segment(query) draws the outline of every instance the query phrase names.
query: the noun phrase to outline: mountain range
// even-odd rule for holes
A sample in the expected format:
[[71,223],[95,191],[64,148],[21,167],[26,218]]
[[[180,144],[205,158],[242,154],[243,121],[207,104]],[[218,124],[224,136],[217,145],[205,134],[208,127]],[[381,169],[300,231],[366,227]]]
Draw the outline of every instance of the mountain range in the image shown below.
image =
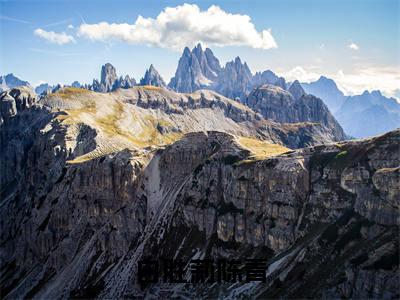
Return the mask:
[[302,83],[302,86],[306,92],[315,95],[323,100],[342,126],[346,133],[354,137],[366,137],[381,134],[389,130],[400,127],[400,104],[396,99],[386,97],[379,91],[365,91],[360,95],[346,96],[340,91],[335,82],[331,79],[321,76],[317,81],[309,83]]
[[[303,89],[292,89],[299,84],[297,80],[295,85],[286,82],[284,78],[280,77],[270,70],[258,72],[253,75],[248,65],[238,57],[222,66],[209,47],[204,50],[200,43],[191,50],[185,47],[180,59],[174,76],[167,85],[153,65],[152,64],[138,84],[142,85],[149,85],[166,88],[179,92],[190,93],[202,89],[213,90],[229,98],[237,100],[247,105],[254,102],[247,100],[253,90],[266,85],[276,86],[292,95],[293,99],[299,100],[301,96],[293,94],[299,93],[309,98],[313,95],[321,99],[326,106],[318,106],[323,110],[328,109],[343,128],[345,133],[356,138],[372,136],[400,127],[400,104],[393,98],[384,97],[379,91],[370,92],[366,91],[362,95],[345,96],[333,80],[322,76],[314,82],[300,84]],[[127,76],[118,76],[114,66],[108,63],[101,67],[100,80],[94,79],[91,85],[75,82],[69,86],[86,88],[98,92],[110,92],[120,88],[130,88],[137,85],[136,79]],[[20,80],[12,74],[0,77],[0,85],[3,90],[19,86],[29,86],[28,82]],[[61,86],[50,86],[46,84],[40,84],[35,90],[37,94],[56,92]],[[306,111],[303,118],[294,117],[287,120],[318,121],[318,117],[309,118]],[[300,106],[301,101],[295,105]]]

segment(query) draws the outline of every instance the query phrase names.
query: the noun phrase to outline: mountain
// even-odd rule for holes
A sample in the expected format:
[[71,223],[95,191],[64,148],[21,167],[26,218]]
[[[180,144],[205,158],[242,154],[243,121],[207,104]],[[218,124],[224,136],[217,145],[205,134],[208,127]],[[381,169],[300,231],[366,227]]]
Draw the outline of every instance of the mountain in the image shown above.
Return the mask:
[[11,73],[3,76],[0,76],[0,92],[17,87],[22,86],[30,86],[29,82],[25,81],[22,80],[15,76],[13,76],[15,75]]
[[41,84],[36,87],[35,88],[35,93],[39,95],[51,93],[51,92],[54,87],[50,85],[47,83],[43,83]]
[[234,99],[238,98],[241,102],[245,99],[251,91],[254,88],[264,84],[274,84],[284,89],[288,88],[284,77],[278,77],[276,74],[269,70],[262,72],[257,72],[254,76],[246,62],[242,62],[238,56],[232,61],[226,63],[224,67],[220,67],[220,62],[209,48],[203,50],[201,44],[199,44],[191,50],[187,46],[184,50],[179,62],[175,75],[171,80],[168,86],[172,89],[179,92],[192,92],[201,89],[208,89],[216,91],[227,97]]
[[211,86],[218,76],[221,69],[219,62],[210,49],[203,50],[201,44],[199,44],[191,50],[186,46],[181,57],[179,60],[178,66],[174,76],[168,85],[172,89],[178,92],[193,92],[202,88]]
[[321,75],[317,81],[309,83],[302,83],[302,86],[308,94],[312,94],[322,99],[332,113],[335,114],[343,104],[346,98],[343,93],[343,92],[339,90],[334,80],[328,78]]
[[237,98],[241,100],[245,98],[250,92],[253,86],[252,81],[252,75],[247,63],[242,63],[240,58],[236,57],[234,61],[228,62],[225,66],[221,71],[218,78],[218,82],[215,90],[229,98],[233,99]]
[[341,108],[336,113],[338,120],[349,135],[357,137],[365,137],[377,135],[400,127],[400,104],[393,98],[388,98],[384,96],[378,91],[369,92],[365,91],[363,94],[354,96],[347,97]]
[[351,136],[360,138],[377,135],[400,127],[400,104],[393,98],[389,98],[382,95],[380,91],[374,91],[370,92],[366,91],[361,95],[349,96],[345,96],[338,88],[335,82],[331,79],[322,76],[315,82],[301,84],[305,91],[322,99],[342,126],[346,133]]
[[307,94],[305,92],[298,80],[295,80],[290,86],[288,90],[288,92],[292,95],[295,100],[299,100],[300,99]]
[[71,87],[77,88],[81,88],[83,86],[77,81],[75,81],[71,83]]
[[166,88],[166,85],[164,81],[158,72],[154,67],[152,64],[151,64],[148,70],[146,70],[146,72],[144,76],[140,81],[140,85],[148,85]]
[[[273,298],[280,299],[399,298],[398,280],[399,268],[399,222],[400,192],[398,184],[400,159],[398,153],[400,130],[370,139],[335,143],[320,124],[280,124],[269,121],[242,104],[210,91],[181,94],[161,88],[137,86],[105,94],[67,86],[38,100],[27,88],[9,90],[0,94],[0,162],[2,169],[0,211],[1,294],[4,299],[36,298],[41,299],[82,298],[116,299],[125,298]],[[192,260],[201,258],[227,263],[241,275],[242,282],[233,283],[224,278],[221,283],[197,283]],[[173,280],[160,271],[157,283],[141,283],[140,265],[154,261],[163,267],[164,259],[182,260],[184,269],[181,283],[164,283],[163,279]],[[265,276],[265,283],[245,281],[254,269]],[[282,89],[274,87],[277,94],[287,98]],[[213,279],[206,272],[204,280]],[[287,149],[308,146],[303,149]]]
[[261,113],[265,119],[283,123],[314,122],[320,123],[333,133],[337,141],[344,140],[346,137],[341,126],[332,115],[327,107],[322,100],[312,95],[306,94],[302,89],[299,83],[295,81],[289,89],[293,94],[277,86],[269,85],[263,85],[253,90],[245,100],[245,104],[255,111]]
[[102,66],[101,73],[100,82],[94,78],[93,83],[90,87],[91,90],[98,92],[102,92],[104,93],[113,91],[119,88],[130,88],[136,84],[135,78],[130,78],[127,74],[124,79],[121,75],[118,79],[115,67],[111,63],[107,63]]

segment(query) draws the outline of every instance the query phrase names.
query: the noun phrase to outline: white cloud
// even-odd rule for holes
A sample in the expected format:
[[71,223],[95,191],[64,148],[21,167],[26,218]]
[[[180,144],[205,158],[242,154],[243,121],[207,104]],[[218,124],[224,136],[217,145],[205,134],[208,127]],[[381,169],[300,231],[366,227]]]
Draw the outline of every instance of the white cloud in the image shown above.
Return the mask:
[[348,47],[349,49],[357,51],[360,49],[358,45],[352,42],[348,45]]
[[69,29],[74,29],[74,26],[71,24],[70,24],[66,27]]
[[299,66],[297,66],[287,72],[285,72],[282,74],[286,80],[291,81],[298,80],[301,82],[309,82],[317,80],[320,76],[321,75],[310,71],[306,71],[303,67]]
[[57,33],[53,31],[46,31],[40,28],[34,30],[34,34],[39,37],[46,40],[51,43],[62,45],[75,42],[75,40],[72,36],[65,33],[66,32]]
[[395,97],[399,99],[400,94],[399,90],[400,84],[400,73],[397,68],[393,67],[371,66],[358,67],[350,72],[344,72],[342,69],[335,73],[325,73],[314,70],[306,69],[300,66],[297,66],[286,72],[282,72],[281,75],[285,77],[288,81],[293,81],[297,79],[301,82],[309,82],[317,80],[322,75],[323,75],[334,80],[340,89],[347,95],[351,95],[360,94],[366,90],[372,91],[373,90],[379,90],[388,97]]
[[347,94],[359,94],[366,90],[372,91],[373,90],[380,90],[387,96],[396,96],[396,91],[400,86],[400,72],[396,68],[388,67],[365,67],[354,70],[351,72],[345,72],[340,70],[335,74],[330,75],[331,78],[335,80],[339,87]]
[[84,37],[94,41],[100,41],[105,42],[116,40],[134,44],[143,44],[181,51],[183,47],[187,46],[191,47],[200,42],[208,46],[245,46],[262,49],[278,48],[270,30],[257,31],[249,16],[229,13],[214,5],[203,11],[195,4],[185,4],[174,7],[166,7],[155,19],[139,16],[136,20],[134,24],[122,23],[112,23],[102,22],[95,24],[81,24],[78,31],[78,36]]

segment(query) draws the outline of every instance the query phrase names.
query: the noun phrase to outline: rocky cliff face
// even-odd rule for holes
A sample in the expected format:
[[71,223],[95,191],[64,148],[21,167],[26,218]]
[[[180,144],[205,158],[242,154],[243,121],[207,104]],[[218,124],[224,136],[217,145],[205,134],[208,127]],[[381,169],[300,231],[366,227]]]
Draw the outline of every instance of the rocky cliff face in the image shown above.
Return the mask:
[[119,88],[123,88],[125,89],[135,86],[136,82],[134,78],[130,78],[127,74],[124,78],[122,76],[118,78],[115,67],[109,63],[102,66],[101,72],[101,76],[100,83],[97,79],[93,80],[93,84],[88,88],[97,92],[103,92],[101,93],[109,92],[113,91]]
[[179,62],[175,75],[171,80],[168,86],[173,90],[180,92],[192,92],[201,89],[208,89],[216,91],[226,97],[233,99],[238,99],[243,102],[250,92],[254,88],[264,84],[269,84],[278,86],[284,89],[288,88],[284,77],[278,77],[276,74],[269,70],[262,72],[257,72],[254,76],[251,72],[246,62],[242,62],[240,58],[236,57],[233,61],[226,63],[225,67],[221,67],[219,61],[214,55],[212,51],[207,47],[204,51],[199,43],[196,47],[191,50],[186,47]]
[[236,57],[234,61],[228,62],[221,72],[218,79],[218,83],[215,89],[220,93],[230,98],[235,99],[243,100],[250,92],[252,88],[253,84],[252,79],[252,75],[250,70],[246,63],[242,63],[239,57]]
[[[245,106],[210,92],[187,95],[164,90],[137,88],[104,94],[78,89],[63,89],[38,101],[27,90],[4,93],[0,95],[1,129],[0,159],[2,164],[0,215],[1,294],[6,299],[35,297],[53,299],[74,297],[79,298],[179,297],[238,298],[242,297],[279,298],[399,298],[399,288],[399,225],[400,191],[398,186],[400,130],[368,140],[334,143],[290,151],[285,150],[261,157],[255,155],[256,146],[237,134],[252,122],[267,125]],[[148,256],[157,259],[163,257],[186,260],[194,258],[235,259],[262,258],[267,261],[266,283],[180,284],[161,283],[140,286],[137,276],[138,262]],[[214,131],[189,133],[166,145],[147,146],[140,133],[155,114],[159,118],[154,128],[165,128],[164,139],[176,127],[182,130],[201,115],[208,115],[214,111],[214,118],[224,118],[232,133]],[[278,124],[266,126],[271,136],[279,137],[275,132],[286,132],[290,129]],[[144,135],[158,137],[155,131],[146,131]],[[84,156],[102,148],[100,155]],[[120,147],[106,153],[109,144]],[[304,138],[292,131],[292,139]],[[272,144],[262,144],[262,149],[268,150]],[[183,279],[191,280],[188,272]],[[186,123],[185,114],[192,121]]]
[[146,72],[143,78],[141,79],[140,84],[141,85],[148,85],[165,88],[167,87],[164,81],[158,72],[154,67],[152,64],[151,64],[148,70],[146,70]]
[[221,68],[218,60],[213,54],[211,50],[207,48],[204,52],[200,43],[191,51],[186,47],[183,52],[182,56],[179,61],[175,75],[167,86],[176,91],[189,93],[212,85],[216,79]]
[[312,95],[305,94],[298,82],[294,82],[290,88],[290,89],[293,94],[276,86],[268,85],[264,85],[258,88],[254,89],[246,99],[245,104],[257,112],[261,113],[266,119],[282,122],[294,123],[299,122],[316,122],[320,123],[333,132],[334,136],[339,140],[345,139],[345,135],[340,125],[331,114],[322,100]]

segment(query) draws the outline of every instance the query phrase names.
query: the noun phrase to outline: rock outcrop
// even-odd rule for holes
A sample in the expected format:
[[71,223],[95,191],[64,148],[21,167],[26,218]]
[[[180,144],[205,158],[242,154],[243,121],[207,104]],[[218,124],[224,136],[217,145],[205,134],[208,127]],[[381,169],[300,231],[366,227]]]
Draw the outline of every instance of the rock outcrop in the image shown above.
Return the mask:
[[201,89],[208,89],[216,91],[226,97],[242,101],[246,98],[253,88],[257,87],[264,84],[270,84],[278,86],[284,89],[288,88],[284,77],[278,77],[276,74],[269,70],[262,72],[257,72],[254,76],[251,72],[246,62],[242,62],[238,56],[232,61],[226,63],[225,67],[221,67],[219,61],[214,55],[212,51],[208,48],[203,51],[200,43],[196,47],[191,50],[186,46],[179,61],[175,75],[168,85],[170,89],[180,92],[185,92],[189,93]]
[[43,83],[39,85],[35,88],[35,93],[38,95],[45,95],[51,93],[54,87],[50,85],[47,83]]
[[166,84],[159,73],[158,72],[154,67],[152,64],[151,64],[148,70],[146,70],[146,72],[144,76],[140,81],[140,85],[148,85],[165,88],[167,87]]
[[292,95],[295,100],[299,100],[300,99],[307,94],[305,92],[298,80],[295,80],[290,86],[288,90],[289,93],[292,94]]
[[30,86],[29,82],[22,80],[17,77],[12,73],[2,76],[0,76],[0,92],[5,91],[9,89],[26,86],[26,87],[30,87]]
[[[1,124],[0,129],[1,198],[0,270],[1,294],[4,299],[29,298],[53,299],[74,298],[218,298],[399,298],[399,261],[400,191],[398,187],[400,159],[399,155],[400,129],[372,139],[334,143],[293,150],[284,150],[262,157],[253,155],[258,147],[267,150],[276,146],[264,141],[275,138],[284,145],[283,139],[312,140],[312,136],[300,136],[297,130],[289,134],[291,125],[270,123],[242,104],[209,91],[201,91],[191,94],[180,94],[160,88],[136,87],[107,94],[74,88],[63,88],[36,101],[33,95],[24,90],[2,93],[0,97]],[[188,261],[195,258],[208,259],[244,260],[254,258],[266,260],[266,282],[232,282],[192,284],[189,271],[183,274],[184,282],[171,284],[162,281],[162,274],[159,282],[141,286],[138,277],[138,263],[148,257],[155,260],[166,258]],[[209,122],[208,126],[221,131],[204,130],[201,120]],[[324,127],[312,125],[313,131]],[[252,135],[252,140],[239,135]]]
[[228,62],[221,72],[218,79],[218,83],[215,90],[229,98],[242,100],[249,94],[252,89],[253,85],[253,77],[249,68],[246,62],[242,63],[240,58],[236,57],[234,61]]
[[270,85],[264,85],[258,88],[254,89],[246,99],[245,104],[257,112],[261,113],[265,118],[273,121],[286,123],[309,122],[316,122],[321,124],[333,132],[333,133],[337,141],[342,140],[346,137],[340,125],[331,114],[329,110],[322,100],[312,95],[305,94],[298,83],[294,82],[291,90],[294,95],[276,86]]
[[174,76],[168,85],[172,89],[178,92],[190,93],[203,88],[211,86],[216,80],[221,69],[219,62],[210,49],[203,50],[201,44],[199,44],[191,51],[187,46],[184,50],[182,56],[179,60],[178,66]]
[[118,78],[115,67],[111,63],[107,63],[102,66],[100,82],[94,78],[92,85],[88,88],[94,91],[104,93],[113,91],[119,88],[123,88],[125,89],[133,87],[136,83],[135,78],[130,78],[127,74],[124,78],[121,76]]

